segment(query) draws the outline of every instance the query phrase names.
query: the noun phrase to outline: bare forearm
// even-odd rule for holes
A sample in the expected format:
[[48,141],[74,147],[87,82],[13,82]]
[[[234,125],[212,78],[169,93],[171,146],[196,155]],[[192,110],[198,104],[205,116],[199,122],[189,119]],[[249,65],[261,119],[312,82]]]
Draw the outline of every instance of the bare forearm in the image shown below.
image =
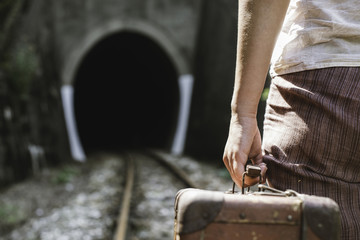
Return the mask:
[[239,0],[238,40],[237,45],[237,53],[236,68],[234,90],[232,101],[232,115],[236,117],[255,117],[256,115],[258,102],[260,98],[266,76],[269,66],[272,53],[276,40],[278,34],[280,30],[289,4],[289,0]]

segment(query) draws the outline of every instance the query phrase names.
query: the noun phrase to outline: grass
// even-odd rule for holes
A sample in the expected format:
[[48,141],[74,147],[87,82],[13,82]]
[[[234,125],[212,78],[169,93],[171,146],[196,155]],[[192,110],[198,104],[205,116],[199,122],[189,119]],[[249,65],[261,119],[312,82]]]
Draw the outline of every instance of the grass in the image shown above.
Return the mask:
[[76,177],[79,173],[79,170],[72,166],[64,166],[53,176],[52,181],[53,183],[58,184],[63,184],[71,182],[75,176]]
[[10,203],[1,203],[0,208],[0,223],[8,225],[15,224],[23,220],[24,219],[24,215],[18,207],[18,206],[15,205]]

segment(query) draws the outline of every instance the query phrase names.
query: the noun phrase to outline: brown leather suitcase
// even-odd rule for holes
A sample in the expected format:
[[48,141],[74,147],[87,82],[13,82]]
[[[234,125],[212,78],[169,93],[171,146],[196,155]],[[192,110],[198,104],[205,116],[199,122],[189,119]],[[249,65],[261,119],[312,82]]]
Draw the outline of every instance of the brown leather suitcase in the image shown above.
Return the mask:
[[332,200],[328,198],[299,194],[293,191],[288,191],[282,192],[268,187],[264,185],[258,185],[263,190],[267,190],[251,193],[241,194],[226,192],[228,193],[195,189],[188,189],[180,190],[177,194],[175,202],[175,213],[174,240],[233,240],[237,239],[245,240],[249,239],[254,240],[279,240],[283,239],[290,240],[335,240],[340,239],[340,218],[338,205]]

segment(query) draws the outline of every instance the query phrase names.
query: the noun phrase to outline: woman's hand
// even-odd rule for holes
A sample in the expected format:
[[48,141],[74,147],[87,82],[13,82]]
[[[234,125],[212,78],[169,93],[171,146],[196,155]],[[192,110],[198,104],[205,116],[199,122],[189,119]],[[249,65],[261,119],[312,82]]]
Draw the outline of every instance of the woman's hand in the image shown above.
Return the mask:
[[[231,119],[229,134],[226,144],[224,152],[223,159],[224,163],[228,170],[233,180],[239,187],[243,186],[242,180],[242,176],[245,170],[245,165],[248,159],[250,159],[254,165],[260,166],[261,170],[262,182],[265,182],[265,174],[267,169],[266,164],[262,161],[261,138],[259,130],[257,124],[256,118],[250,117],[239,117],[233,116]],[[257,184],[259,182],[259,178],[255,178],[245,177],[245,182],[244,187],[245,187]]]

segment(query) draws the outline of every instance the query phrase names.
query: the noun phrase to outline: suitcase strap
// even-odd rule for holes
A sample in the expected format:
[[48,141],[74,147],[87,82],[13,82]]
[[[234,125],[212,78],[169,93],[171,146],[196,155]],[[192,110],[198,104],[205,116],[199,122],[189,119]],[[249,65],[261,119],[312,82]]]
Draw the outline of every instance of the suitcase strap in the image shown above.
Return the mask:
[[[252,195],[256,195],[273,196],[292,197],[300,197],[303,195],[293,190],[289,190],[283,191],[273,188],[263,184],[259,184],[258,187],[258,191],[256,192],[251,192]],[[231,191],[226,191],[226,193],[234,194],[236,193],[235,188],[236,184],[234,183],[233,182],[233,187]],[[245,193],[244,189],[246,188],[242,187],[242,194],[246,194]],[[247,193],[248,195],[249,193],[249,189]]]
[[301,197],[301,194],[293,190],[289,190],[283,191],[273,188],[263,184],[259,184],[258,186],[259,190],[258,192],[255,192],[251,194],[258,195],[267,195],[276,196],[293,197]]

